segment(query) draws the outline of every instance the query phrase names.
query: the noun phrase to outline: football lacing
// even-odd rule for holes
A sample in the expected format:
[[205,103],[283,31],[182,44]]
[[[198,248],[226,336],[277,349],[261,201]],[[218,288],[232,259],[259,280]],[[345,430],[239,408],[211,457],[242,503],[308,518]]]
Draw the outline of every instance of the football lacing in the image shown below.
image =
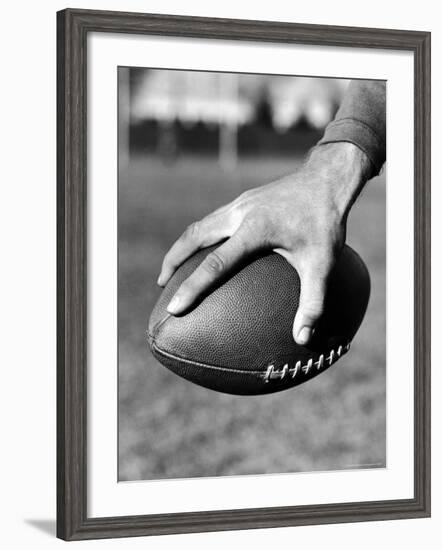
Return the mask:
[[299,372],[303,372],[304,374],[308,374],[312,368],[316,367],[317,370],[322,369],[327,362],[329,367],[350,349],[350,342],[343,346],[341,345],[336,349],[331,349],[328,354],[328,357],[321,354],[315,362],[311,357],[304,366],[301,361],[297,361],[294,367],[289,367],[288,362],[280,369],[276,369],[274,364],[268,365],[266,372],[261,374],[261,375],[266,383],[272,380],[281,380],[287,377],[295,378]]

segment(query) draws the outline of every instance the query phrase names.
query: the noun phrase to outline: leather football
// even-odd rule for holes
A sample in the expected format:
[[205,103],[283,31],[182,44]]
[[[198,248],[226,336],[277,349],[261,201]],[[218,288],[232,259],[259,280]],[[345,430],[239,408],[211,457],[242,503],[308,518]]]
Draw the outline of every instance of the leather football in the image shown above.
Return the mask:
[[215,247],[210,247],[199,251],[179,267],[164,289],[152,312],[147,333],[150,349],[159,362],[175,373],[192,382],[219,392],[242,395],[261,395],[285,390],[303,383],[322,373],[347,353],[366,312],[370,291],[370,278],[365,264],[354,250],[345,245],[329,277],[324,312],[308,345],[302,346],[295,342],[292,335],[293,322],[297,311],[300,293],[300,281],[297,271],[281,256],[275,253],[265,253],[250,258],[202,298],[193,309],[180,316],[173,316],[166,311],[166,307],[180,285]]

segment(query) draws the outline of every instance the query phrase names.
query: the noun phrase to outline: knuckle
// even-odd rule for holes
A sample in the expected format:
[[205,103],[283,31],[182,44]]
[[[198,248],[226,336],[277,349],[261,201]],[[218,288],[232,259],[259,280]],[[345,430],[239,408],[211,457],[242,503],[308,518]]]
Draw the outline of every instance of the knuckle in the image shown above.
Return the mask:
[[254,188],[250,190],[247,190],[242,193],[235,199],[230,203],[230,209],[234,212],[236,212],[243,215],[251,209],[254,203],[255,192]]
[[253,196],[254,194],[254,190],[250,189],[249,190],[243,191],[237,198],[234,202],[238,204],[244,203],[249,201]]
[[200,235],[200,222],[194,222],[188,226],[185,231],[183,237],[187,240],[197,241]]
[[206,257],[202,265],[205,270],[209,273],[215,275],[219,274],[223,272],[225,268],[225,263],[223,259],[220,254],[215,251],[213,251]]
[[246,199],[252,197],[254,193],[254,189],[248,189],[244,191],[243,191],[240,196],[241,198]]

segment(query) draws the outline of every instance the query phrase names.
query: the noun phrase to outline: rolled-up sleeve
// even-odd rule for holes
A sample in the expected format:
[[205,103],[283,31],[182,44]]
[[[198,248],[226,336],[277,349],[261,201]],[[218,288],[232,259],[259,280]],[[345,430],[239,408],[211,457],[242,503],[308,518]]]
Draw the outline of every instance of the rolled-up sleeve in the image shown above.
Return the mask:
[[377,81],[359,80],[350,82],[344,98],[334,120],[327,126],[323,138],[319,141],[318,145],[329,143],[344,141],[352,143],[364,151],[373,164],[377,175],[386,159],[386,81]]

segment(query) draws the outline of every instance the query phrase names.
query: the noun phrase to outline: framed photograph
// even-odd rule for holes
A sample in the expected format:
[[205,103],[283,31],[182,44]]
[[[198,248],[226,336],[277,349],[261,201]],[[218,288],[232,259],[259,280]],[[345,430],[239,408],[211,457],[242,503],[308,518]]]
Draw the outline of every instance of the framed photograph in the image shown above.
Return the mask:
[[430,516],[430,33],[424,32],[66,9],[57,14],[57,220],[58,226],[57,535],[72,540],[425,517]]

